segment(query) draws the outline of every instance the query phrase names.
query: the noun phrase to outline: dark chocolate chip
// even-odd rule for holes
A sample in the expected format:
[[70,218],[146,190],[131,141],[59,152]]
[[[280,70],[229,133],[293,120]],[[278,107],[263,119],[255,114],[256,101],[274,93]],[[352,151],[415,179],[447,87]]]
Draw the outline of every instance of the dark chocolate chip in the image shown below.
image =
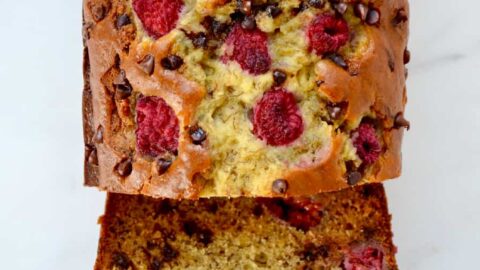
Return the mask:
[[155,65],[155,59],[153,55],[149,54],[147,54],[143,59],[138,62],[138,64],[140,67],[146,74],[151,75],[153,74]]
[[410,61],[411,55],[409,50],[407,49],[405,49],[403,58],[404,64],[408,64]]
[[101,4],[95,4],[91,6],[91,11],[93,18],[96,22],[98,22],[104,19],[107,13],[107,8]]
[[276,179],[272,184],[272,191],[277,194],[284,194],[287,192],[288,186],[288,182],[284,179]]
[[388,66],[392,73],[393,71],[394,73],[395,67],[395,62],[393,57],[391,53],[387,51],[388,62]]
[[193,37],[192,42],[195,47],[200,48],[204,48],[207,46],[208,40],[206,34],[202,32],[200,32]]
[[182,66],[183,64],[184,63],[182,58],[176,55],[169,55],[161,60],[161,64],[164,69],[171,70],[176,70]]
[[378,25],[380,21],[380,11],[375,8],[370,8],[367,14],[366,20],[365,20],[367,24],[372,25]]
[[130,269],[131,265],[131,262],[127,255],[122,252],[115,252],[112,256],[112,266],[116,267],[122,270],[126,270]]
[[352,186],[357,184],[358,183],[359,183],[362,178],[362,174],[360,172],[356,171],[352,171],[347,173],[347,180],[348,184]]
[[118,175],[122,177],[126,177],[130,175],[133,169],[131,160],[128,158],[126,159],[124,159],[121,161],[115,166],[115,170]]
[[348,66],[347,64],[341,55],[335,54],[331,54],[326,57],[336,64],[340,67],[346,70],[347,68],[348,70]]
[[170,167],[172,164],[172,160],[161,158],[157,160],[157,164],[156,165],[158,174],[161,175],[165,173]]
[[326,82],[322,80],[318,80],[315,82],[318,87],[319,87]]
[[93,148],[90,152],[89,156],[88,157],[88,162],[89,164],[97,166],[98,164],[98,157],[96,148]]
[[348,5],[345,3],[336,3],[335,5],[334,3],[334,8],[336,11],[337,12],[342,15],[347,11]]
[[104,130],[103,126],[100,125],[97,129],[95,134],[93,138],[95,144],[96,143],[103,143],[103,136]]
[[252,30],[256,28],[256,22],[254,17],[252,16],[246,16],[243,20],[241,24],[241,27],[246,30]]
[[329,256],[329,246],[325,245],[316,246],[312,243],[309,243],[305,245],[304,249],[301,253],[300,251],[301,259],[310,262],[316,261],[319,257],[326,258]]
[[282,12],[282,9],[275,5],[268,5],[266,9],[267,14],[271,17],[274,18],[278,17]]
[[401,112],[397,114],[394,121],[394,128],[400,128],[405,127],[408,131],[410,128],[410,122],[406,119],[405,118],[402,112]]
[[286,81],[287,77],[285,73],[285,72],[277,69],[273,71],[273,77],[275,84],[276,85],[278,86],[282,84]]
[[133,90],[131,85],[126,77],[126,74],[124,70],[120,70],[120,72],[116,78],[115,78],[113,83],[115,87],[116,91],[115,96],[120,99],[124,99],[128,98],[131,94]]
[[375,235],[376,233],[376,229],[371,227],[364,227],[362,231],[364,238],[368,240],[372,239]]
[[367,17],[368,9],[368,8],[365,4],[361,3],[356,3],[354,7],[354,13],[361,21],[365,21]]
[[199,145],[204,141],[206,140],[207,135],[205,131],[200,127],[196,126],[190,128],[190,137],[193,143],[197,145]]
[[337,120],[343,115],[346,104],[344,103],[335,104],[331,103],[328,103],[326,107],[330,117],[333,120]]
[[250,15],[251,13],[252,5],[252,1],[250,0],[237,0],[237,7],[245,14]]
[[197,235],[198,241],[203,244],[206,245],[210,244],[213,240],[212,241],[213,236],[213,232],[211,230],[205,229],[203,229],[199,231]]
[[158,258],[154,258],[151,263],[148,269],[149,270],[158,270],[162,269],[164,263],[160,260]]
[[131,22],[130,17],[126,14],[121,14],[121,15],[117,17],[116,24],[117,29],[119,29],[126,25],[129,25]]
[[165,244],[162,249],[163,261],[165,262],[169,262],[175,259],[179,255],[178,251],[173,248],[170,244],[166,243]]
[[322,8],[325,4],[325,0],[308,0],[308,4],[313,7],[318,8]]
[[228,27],[228,25],[224,23],[219,22],[215,20],[213,20],[211,24],[211,29],[214,36],[219,37],[227,31]]
[[408,21],[408,16],[406,11],[404,11],[406,10],[402,8],[398,10],[395,16],[392,21],[393,25],[396,26],[407,21]]

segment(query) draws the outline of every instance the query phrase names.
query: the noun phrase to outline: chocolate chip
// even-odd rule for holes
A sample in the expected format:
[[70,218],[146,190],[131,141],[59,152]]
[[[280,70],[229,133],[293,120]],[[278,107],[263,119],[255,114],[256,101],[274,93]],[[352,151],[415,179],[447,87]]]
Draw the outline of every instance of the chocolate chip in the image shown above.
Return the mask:
[[395,16],[392,21],[393,25],[396,26],[407,21],[408,21],[408,16],[406,11],[404,11],[406,10],[402,8],[398,10]]
[[319,257],[326,258],[329,256],[329,251],[330,247],[326,245],[315,246],[313,243],[308,243],[302,252],[300,252],[301,257],[303,260],[311,262],[316,261]]
[[148,270],[158,270],[162,269],[164,263],[160,260],[158,258],[154,258],[149,267]]
[[394,121],[394,128],[400,128],[405,127],[408,131],[410,128],[410,122],[406,119],[404,117],[403,113],[401,112],[397,114]]
[[288,182],[284,179],[276,179],[272,184],[272,191],[277,194],[284,194],[287,192],[288,186]]
[[330,103],[328,103],[326,107],[330,117],[333,120],[338,120],[343,114],[346,107],[346,103],[342,103],[344,102],[336,104]]
[[330,54],[326,57],[342,68],[346,70],[347,68],[348,70],[348,66],[347,64],[343,58],[343,57],[337,54]]
[[266,7],[266,12],[270,17],[275,18],[279,16],[282,12],[282,9],[275,5],[270,5]]
[[368,25],[378,25],[380,21],[380,14],[379,10],[378,10],[374,8],[370,8],[367,14],[366,20],[365,20]]
[[178,251],[175,250],[170,244],[166,243],[165,244],[162,249],[163,261],[165,262],[169,262],[175,259],[179,255]]
[[318,8],[322,8],[325,4],[325,0],[308,0],[308,4],[313,7]]
[[343,15],[346,11],[348,7],[349,6],[345,3],[336,3],[335,5],[334,3],[334,8],[339,14]]
[[97,22],[98,22],[104,19],[107,13],[107,8],[101,4],[93,4],[90,9],[94,20]]
[[213,20],[211,24],[211,29],[214,36],[219,37],[224,33],[225,33],[228,28],[228,25],[224,23],[219,22],[215,20]]
[[124,99],[128,98],[131,94],[133,90],[131,85],[126,77],[126,74],[124,70],[120,70],[120,72],[114,80],[113,84],[114,84],[116,91],[115,96],[120,99]]
[[404,54],[403,58],[404,64],[408,64],[410,61],[411,55],[409,50],[407,49],[405,49],[404,52]]
[[121,15],[117,17],[116,24],[117,29],[119,29],[126,25],[129,25],[131,22],[130,17],[126,14],[121,14]]
[[391,53],[387,51],[388,62],[388,66],[391,72],[394,72],[395,68],[395,62],[393,57]]
[[171,70],[176,70],[182,66],[183,64],[184,63],[182,58],[176,55],[169,55],[161,60],[161,64],[164,69]]
[[354,13],[362,22],[366,20],[368,11],[368,7],[362,3],[356,3],[354,7]]
[[97,166],[98,164],[98,157],[96,148],[93,148],[90,152],[88,156],[88,162],[89,164]]
[[316,80],[316,82],[315,82],[318,87],[319,87],[326,82],[322,80]]
[[356,171],[351,171],[347,173],[347,180],[348,184],[352,186],[357,184],[358,183],[359,183],[362,178],[362,174],[360,172]]
[[200,32],[193,37],[192,42],[195,47],[200,48],[204,48],[207,46],[208,40],[206,34],[202,32]]
[[277,69],[273,71],[273,78],[276,86],[283,84],[286,81],[287,77],[285,73],[282,71]]
[[170,167],[172,164],[172,160],[164,159],[165,158],[161,158],[157,160],[157,164],[156,165],[158,174],[161,175],[165,173]]
[[199,231],[197,235],[198,241],[203,244],[206,245],[210,244],[213,240],[212,241],[213,236],[213,232],[207,229],[203,229]]
[[206,140],[207,135],[205,131],[200,127],[196,126],[190,128],[190,137],[193,143],[197,145],[199,145],[204,141]]
[[132,163],[130,159],[128,158],[126,159],[124,159],[117,164],[114,169],[118,175],[122,177],[126,177],[130,175],[132,171]]
[[100,125],[97,129],[95,134],[93,138],[93,139],[95,143],[103,143],[103,136],[104,130],[103,126]]
[[242,28],[246,30],[252,30],[256,28],[256,22],[254,17],[252,16],[246,16],[242,22],[241,25]]
[[131,265],[131,262],[127,255],[122,252],[115,252],[112,256],[112,266],[119,268],[121,270],[126,270],[130,269]]
[[138,64],[145,73],[149,75],[152,75],[154,70],[155,64],[155,59],[153,55],[149,54],[147,54],[143,59],[138,62]]
[[237,7],[245,14],[250,15],[251,13],[252,5],[252,1],[250,0],[237,0]]

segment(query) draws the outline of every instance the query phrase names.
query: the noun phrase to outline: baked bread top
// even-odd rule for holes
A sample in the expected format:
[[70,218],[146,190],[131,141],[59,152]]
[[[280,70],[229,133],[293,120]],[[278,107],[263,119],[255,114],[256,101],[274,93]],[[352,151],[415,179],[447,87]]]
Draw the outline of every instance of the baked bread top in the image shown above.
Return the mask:
[[351,270],[360,269],[378,270],[397,269],[395,258],[396,249],[392,243],[392,234],[390,230],[390,220],[382,184],[372,184],[333,193],[326,193],[311,198],[297,199],[270,198],[264,199],[242,198],[230,199],[220,198],[202,199],[198,201],[158,199],[120,194],[109,194],[105,214],[100,220],[102,227],[95,270],[162,269],[337,269]]
[[85,77],[84,116],[86,155],[86,183],[108,191],[171,198],[192,198],[216,196],[296,196],[343,189],[350,186],[381,181],[399,176],[401,169],[401,144],[403,129],[409,123],[404,119],[406,63],[409,56],[406,46],[408,31],[408,5],[406,0],[378,1],[299,1],[143,0],[84,0]]

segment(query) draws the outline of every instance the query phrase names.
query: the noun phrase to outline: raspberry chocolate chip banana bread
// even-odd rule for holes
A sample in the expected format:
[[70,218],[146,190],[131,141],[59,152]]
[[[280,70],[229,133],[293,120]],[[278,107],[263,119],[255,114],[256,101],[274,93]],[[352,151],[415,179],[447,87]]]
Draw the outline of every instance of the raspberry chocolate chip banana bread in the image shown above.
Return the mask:
[[84,0],[84,64],[85,84],[83,100],[86,154],[85,161],[85,183],[112,192],[146,195],[169,198],[193,198],[217,196],[289,196],[310,195],[398,177],[401,170],[401,143],[403,130],[409,123],[402,117],[406,100],[405,86],[408,25],[408,0],[344,1],[308,1],[292,0],[274,1],[182,0]]
[[265,198],[261,199],[245,198],[228,199],[224,198],[201,199],[197,201],[162,199],[156,199],[143,196],[109,193],[105,215],[100,221],[102,228],[95,270],[146,269],[340,269],[352,270],[359,269],[378,270],[397,269],[395,258],[396,249],[392,243],[392,235],[384,190],[381,184],[369,184],[363,186],[301,199]]

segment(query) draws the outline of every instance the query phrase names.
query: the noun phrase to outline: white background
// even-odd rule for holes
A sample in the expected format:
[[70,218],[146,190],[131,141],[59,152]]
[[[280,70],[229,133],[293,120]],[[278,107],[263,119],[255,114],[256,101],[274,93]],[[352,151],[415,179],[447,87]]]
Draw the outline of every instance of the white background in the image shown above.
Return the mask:
[[[0,150],[0,269],[91,269],[95,260],[98,236],[97,218],[103,211],[105,194],[82,186],[83,141],[82,137],[81,100],[82,80],[81,1],[0,0]],[[478,269],[480,246],[480,26],[478,19],[480,1],[414,0],[411,5],[412,14],[410,47],[412,55],[408,85],[409,97],[407,116],[412,123],[412,130],[406,134],[404,145],[404,176],[386,184],[389,195],[396,243],[399,249],[397,258],[401,269]]]

